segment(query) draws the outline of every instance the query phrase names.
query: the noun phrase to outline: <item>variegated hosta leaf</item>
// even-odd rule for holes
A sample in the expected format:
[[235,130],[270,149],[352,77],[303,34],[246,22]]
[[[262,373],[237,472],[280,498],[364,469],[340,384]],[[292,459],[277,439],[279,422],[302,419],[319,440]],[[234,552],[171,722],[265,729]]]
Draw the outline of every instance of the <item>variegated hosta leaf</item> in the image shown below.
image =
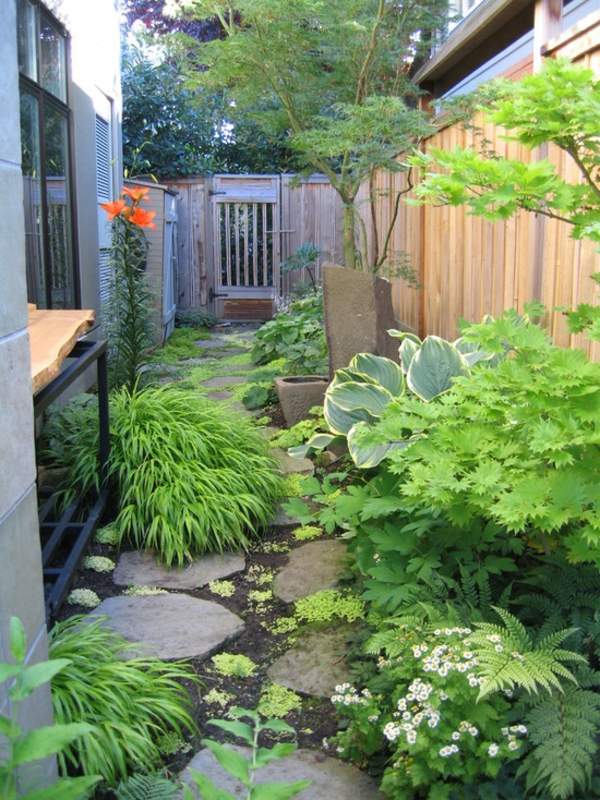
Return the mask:
[[403,340],[407,339],[413,341],[417,344],[421,344],[421,340],[418,335],[410,332],[396,329],[387,329],[387,334],[393,338],[397,338]]
[[411,362],[415,354],[421,345],[411,338],[405,338],[402,342],[399,348],[399,352],[402,368],[405,374],[407,373]]
[[369,375],[348,367],[349,368],[340,369],[335,372],[335,375],[331,385],[335,385],[352,381],[352,382],[367,383],[377,383],[377,381]]
[[369,429],[369,425],[364,422],[357,422],[350,430],[347,437],[348,448],[351,456],[356,466],[364,469],[376,467],[385,457],[390,448],[389,444],[368,445],[359,443],[363,432]]
[[368,353],[360,353],[353,358],[349,366],[349,371],[354,371],[367,376],[375,381],[389,391],[393,396],[397,396],[403,393],[404,389],[404,377],[400,368],[395,362],[390,359]]
[[353,411],[359,409],[364,409],[378,418],[393,399],[393,395],[383,386],[369,383],[347,382],[333,387],[329,387],[326,394],[329,400],[345,411]]
[[329,446],[337,437],[334,435],[321,433],[317,433],[309,440],[305,444],[288,448],[288,453],[291,457],[302,458],[306,457],[309,452],[315,450],[322,450]]
[[359,408],[351,411],[344,410],[331,400],[326,392],[324,403],[324,417],[331,431],[335,434],[346,435],[356,422],[362,421],[369,422],[374,422],[379,418],[369,413],[366,409]]
[[454,378],[468,374],[468,366],[463,356],[453,344],[435,336],[428,336],[412,359],[407,376],[407,382],[410,390],[423,400],[429,401],[450,388]]

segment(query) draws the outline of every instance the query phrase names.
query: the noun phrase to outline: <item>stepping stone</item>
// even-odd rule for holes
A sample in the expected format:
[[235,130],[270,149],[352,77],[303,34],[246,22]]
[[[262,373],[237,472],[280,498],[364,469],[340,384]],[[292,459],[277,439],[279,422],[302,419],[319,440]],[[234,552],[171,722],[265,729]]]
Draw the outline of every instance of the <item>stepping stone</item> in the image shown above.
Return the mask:
[[336,685],[350,681],[350,671],[345,659],[348,648],[347,641],[350,629],[342,627],[323,631],[307,633],[299,638],[293,647],[274,662],[268,670],[268,676],[272,681],[302,694],[330,698],[334,693]]
[[[302,524],[301,520],[296,517],[289,516],[285,511],[282,505],[279,505],[276,510],[275,515],[269,524],[270,527],[277,528],[285,528],[298,526]],[[303,499],[303,501],[307,504],[311,511],[316,512],[318,509],[318,505],[309,500]]]
[[274,448],[271,453],[279,462],[281,470],[284,474],[292,474],[297,473],[311,476],[314,472],[314,466],[312,461],[306,458],[297,458],[289,456],[287,453],[279,448]]
[[208,339],[201,339],[196,341],[195,344],[201,349],[209,350],[216,349],[221,349],[226,347],[230,342],[229,337],[219,336],[215,336]]
[[[301,749],[291,755],[274,761],[256,772],[256,783],[291,783],[305,779],[312,781],[309,787],[295,796],[299,800],[382,800],[375,780],[357,768],[316,751]],[[243,785],[226,773],[208,749],[203,749],[195,755],[182,775],[183,783],[193,786],[189,769],[200,771],[214,782],[219,789],[229,792],[234,798],[245,798],[248,790]],[[234,746],[233,749],[247,757],[250,753],[250,749]],[[198,790],[194,789],[195,797],[200,797]]]
[[259,432],[265,439],[270,440],[275,434],[279,433],[281,429],[273,426],[264,426],[259,428]]
[[218,401],[231,399],[234,395],[230,392],[226,391],[220,391],[216,392],[212,392],[207,394],[207,398],[213,400]]
[[192,590],[203,586],[212,581],[227,577],[245,569],[245,558],[237,553],[211,554],[200,557],[183,568],[166,567],[158,563],[151,552],[130,551],[122,553],[113,574],[113,580],[116,585],[154,586],[173,589]]
[[246,376],[222,376],[220,377],[216,377],[203,381],[201,385],[207,388],[214,388],[219,389],[224,387],[246,383],[248,380]]
[[332,588],[336,586],[346,560],[346,546],[341,540],[327,540],[310,542],[295,549],[290,552],[287,565],[281,569],[275,578],[273,589],[275,595],[284,602],[289,603],[319,591]]
[[212,653],[228,640],[240,634],[245,626],[241,619],[217,603],[197,599],[181,594],[164,594],[153,596],[115,596],[104,600],[92,613],[96,616],[106,616],[106,625],[119,633],[126,639],[136,645],[124,655],[128,659],[141,655],[153,655],[166,660],[186,658],[204,658]]

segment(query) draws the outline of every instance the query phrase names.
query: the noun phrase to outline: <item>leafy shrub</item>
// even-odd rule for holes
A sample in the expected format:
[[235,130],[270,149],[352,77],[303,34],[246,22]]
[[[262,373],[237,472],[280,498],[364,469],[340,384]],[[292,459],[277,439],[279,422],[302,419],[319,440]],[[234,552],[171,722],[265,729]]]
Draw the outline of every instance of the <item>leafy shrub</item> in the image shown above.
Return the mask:
[[[164,386],[131,393],[122,388],[111,396],[111,452],[109,468],[119,490],[120,510],[114,524],[122,539],[129,538],[138,548],[153,549],[166,564],[181,563],[203,552],[248,547],[251,536],[269,521],[283,484],[265,441],[249,421],[191,391],[185,391],[172,386]],[[68,439],[55,454],[57,463],[69,468],[69,494],[86,492],[98,485],[97,454],[98,429],[93,407],[65,411],[71,423],[67,432]]]
[[364,617],[364,605],[358,597],[332,589],[326,589],[297,600],[295,604],[295,615],[298,620],[309,623],[326,623],[335,619],[353,622]]
[[9,624],[9,646],[13,663],[0,663],[0,683],[12,682],[7,688],[13,719],[0,715],[0,732],[2,736],[2,753],[0,757],[0,796],[5,800],[44,800],[79,800],[89,796],[89,792],[99,781],[101,777],[94,775],[76,778],[64,778],[45,788],[27,793],[17,792],[17,773],[43,758],[60,754],[75,741],[82,742],[97,731],[92,725],[81,721],[47,726],[24,732],[18,722],[20,705],[37,689],[58,676],[71,663],[66,659],[53,659],[26,666],[27,643],[23,625],[18,618],[12,617]]
[[553,346],[540,328],[523,324],[515,314],[508,313],[494,323],[470,328],[469,338],[496,352],[508,347],[512,355],[492,370],[473,370],[469,376],[457,379],[451,391],[435,404],[410,403],[391,404],[367,441],[374,447],[383,442],[411,442],[409,447],[391,449],[387,457],[392,470],[402,477],[401,493],[409,507],[432,508],[460,526],[478,517],[494,520],[508,531],[534,538],[547,550],[548,537],[559,535],[573,561],[599,560],[600,496],[596,479],[600,464],[600,448],[597,443],[596,422],[600,407],[600,364],[591,363],[582,352]]
[[210,312],[198,309],[177,310],[175,317],[175,324],[176,328],[213,328],[217,323],[217,317]]
[[297,423],[288,429],[282,429],[271,438],[271,446],[286,449],[302,445],[313,437],[324,425],[323,410],[321,406],[316,406],[310,409],[310,417]]
[[161,757],[157,741],[169,729],[181,735],[184,730],[195,730],[189,712],[190,703],[187,691],[180,682],[195,680],[193,670],[182,663],[161,661],[155,658],[138,658],[126,660],[122,657],[130,648],[132,644],[103,624],[103,618],[89,618],[76,616],[54,626],[50,633],[50,654],[52,658],[68,660],[65,668],[52,678],[52,699],[55,719],[61,724],[82,721],[94,724],[94,736],[71,743],[59,756],[59,766],[63,774],[74,769],[87,774],[100,774],[111,787],[135,770],[152,770],[160,763]]
[[300,696],[293,691],[279,684],[274,683],[267,686],[262,692],[257,709],[263,716],[270,717],[281,718],[286,716],[292,712],[301,708],[302,702]]
[[320,374],[327,371],[327,346],[322,322],[323,318],[323,303],[322,294],[318,293],[292,303],[288,312],[283,312],[276,315],[274,319],[264,324],[257,332],[252,351],[253,362],[258,365],[266,364],[276,359],[285,358],[287,374]]
[[251,677],[255,672],[258,666],[249,657],[242,654],[221,653],[213,656],[211,660],[218,673],[227,676],[233,676],[243,678]]

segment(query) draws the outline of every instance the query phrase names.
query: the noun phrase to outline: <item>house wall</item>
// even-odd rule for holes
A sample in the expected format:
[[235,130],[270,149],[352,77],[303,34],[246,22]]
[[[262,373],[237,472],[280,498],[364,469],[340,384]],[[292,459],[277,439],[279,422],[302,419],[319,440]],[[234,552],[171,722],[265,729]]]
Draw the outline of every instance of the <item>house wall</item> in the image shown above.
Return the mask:
[[90,3],[79,0],[46,0],[45,4],[65,26],[70,36],[70,61],[71,75],[69,100],[73,118],[72,137],[75,177],[76,229],[81,287],[81,307],[99,309],[99,247],[108,245],[104,215],[98,208],[96,180],[96,148],[95,127],[97,114],[111,123],[113,196],[120,191],[122,177],[120,59],[120,16],[117,0],[94,0]]
[[[16,14],[14,0],[0,0],[0,75],[0,109],[0,205],[3,209],[0,218],[0,440],[0,609],[0,662],[9,660],[9,619],[14,615],[22,619],[28,638],[27,662],[32,663],[48,658],[36,495],[32,396],[27,318],[24,223],[23,219],[17,54],[16,49]],[[18,721],[27,728],[50,724],[52,716],[48,686],[37,690],[21,708],[22,714]],[[39,762],[19,776],[19,795],[29,788],[45,785],[55,774],[55,760]],[[11,709],[4,685],[0,685],[0,715],[11,715]]]
[[[508,307],[523,309],[525,303],[534,299],[542,301],[548,309],[548,324],[554,339],[560,345],[584,348],[593,358],[600,358],[600,346],[583,337],[569,334],[563,314],[552,309],[558,306],[572,307],[582,302],[598,302],[597,291],[590,275],[600,269],[600,257],[590,242],[577,242],[570,237],[570,226],[553,220],[539,219],[524,212],[505,222],[492,223],[468,214],[464,207],[411,207],[403,204],[394,232],[392,249],[407,251],[420,283],[418,291],[403,281],[394,281],[394,305],[399,319],[426,334],[436,334],[450,338],[457,336],[457,323],[462,318],[478,322],[485,313],[499,314]],[[581,21],[557,43],[549,43],[549,55],[563,55],[590,66],[600,75],[600,13]],[[455,125],[445,128],[424,143],[425,150],[436,148],[450,149],[473,144],[474,133]],[[517,143],[505,141],[502,130],[486,124],[483,132],[500,154],[527,162],[537,156]],[[575,165],[566,155],[551,147],[549,157],[568,180],[577,180],[579,174]],[[376,179],[381,190],[397,187],[404,178],[383,173]],[[388,192],[377,205],[378,220],[388,216],[392,197]]]

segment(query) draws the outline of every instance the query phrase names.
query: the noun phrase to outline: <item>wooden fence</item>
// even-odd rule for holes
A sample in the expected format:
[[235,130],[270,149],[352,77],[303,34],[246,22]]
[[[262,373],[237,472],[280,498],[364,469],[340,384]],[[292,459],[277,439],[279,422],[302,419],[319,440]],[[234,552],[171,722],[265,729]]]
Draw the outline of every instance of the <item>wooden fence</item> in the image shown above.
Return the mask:
[[[219,199],[224,181],[228,184],[228,191],[234,191],[236,182],[248,193],[247,183],[252,180],[247,176],[196,177],[169,181],[169,188],[178,192],[178,251],[177,306],[182,309],[211,308],[211,290],[219,290],[219,232],[215,228],[217,218],[212,207]],[[274,230],[278,228],[280,237],[273,251],[275,271],[302,244],[313,243],[321,253],[315,272],[319,278],[321,262],[340,261],[342,250],[342,203],[326,178],[316,175],[298,180],[292,175],[276,176],[256,176],[257,180],[269,181],[269,185],[276,184],[276,198],[269,216]],[[294,283],[309,279],[305,274],[283,274],[280,281],[278,273],[274,281],[277,290],[286,294]]]
[[[412,288],[403,280],[394,280],[394,304],[398,319],[425,334],[436,334],[450,338],[457,336],[457,321],[462,318],[477,322],[485,313],[498,314],[511,306],[522,310],[525,303],[534,299],[540,300],[550,309],[548,322],[555,341],[560,345],[582,347],[595,358],[600,358],[600,345],[590,342],[583,336],[569,335],[563,315],[555,307],[572,307],[581,302],[597,302],[595,285],[589,276],[600,269],[600,258],[590,242],[577,242],[570,237],[570,225],[523,213],[505,222],[491,223],[468,214],[464,208],[412,206],[403,203],[393,233],[392,250],[406,252],[419,280],[419,289]],[[582,25],[548,46],[547,56],[563,55],[592,67],[600,75],[600,14],[590,24]],[[391,213],[395,190],[402,186],[403,176],[381,173],[376,180],[377,201],[376,208],[380,240]],[[474,134],[454,124],[440,131],[425,142],[425,150],[472,145]],[[502,130],[487,124],[483,130],[500,154],[526,161],[540,156],[515,143],[504,139]],[[570,157],[551,149],[548,155],[566,179],[577,180],[579,174]],[[372,247],[372,232],[367,215],[363,213]]]

